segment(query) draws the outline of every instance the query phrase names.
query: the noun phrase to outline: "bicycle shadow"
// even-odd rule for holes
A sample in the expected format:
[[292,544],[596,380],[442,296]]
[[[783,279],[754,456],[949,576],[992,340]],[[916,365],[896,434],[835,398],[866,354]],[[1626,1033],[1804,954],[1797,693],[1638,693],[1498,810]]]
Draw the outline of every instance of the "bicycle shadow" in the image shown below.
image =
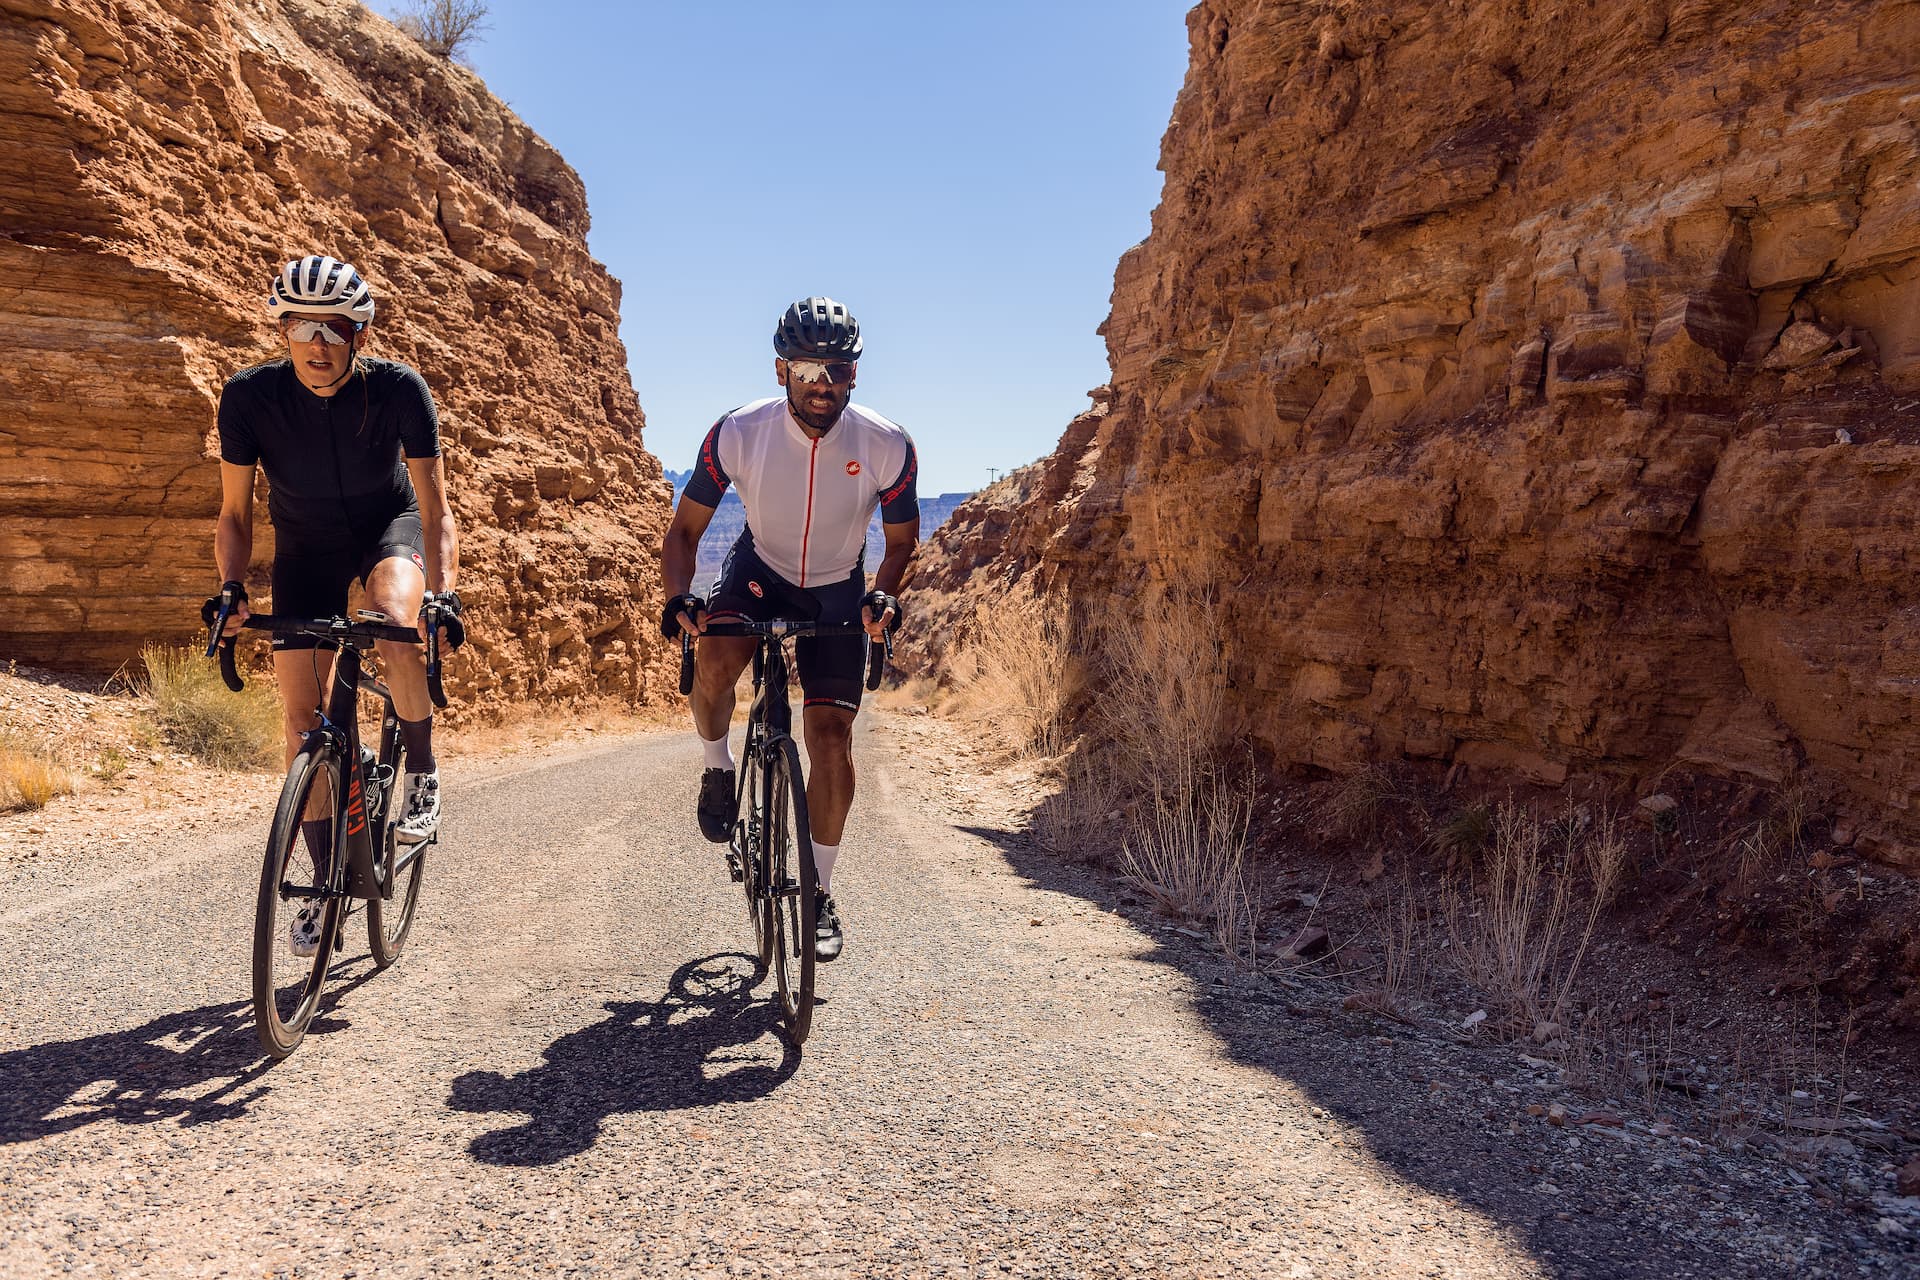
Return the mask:
[[[261,1078],[275,1063],[263,1054],[253,1024],[251,1000],[240,1000],[167,1014],[132,1029],[37,1045],[0,1054],[0,1146],[24,1143],[97,1123],[146,1124],[172,1119],[187,1126],[237,1119],[270,1090]],[[310,1035],[349,1026],[347,1019],[334,1017],[339,997],[371,978],[372,970],[327,989]]]
[[[748,955],[721,953],[683,963],[670,979],[667,993],[658,1001],[609,1001],[603,1006],[611,1017],[558,1038],[544,1053],[545,1063],[513,1076],[487,1071],[465,1073],[453,1081],[449,1104],[453,1110],[479,1113],[516,1112],[527,1115],[525,1123],[476,1136],[468,1148],[478,1160],[498,1166],[550,1165],[592,1147],[606,1118],[625,1112],[686,1110],[763,1098],[796,1072],[800,1050],[780,1037],[777,1065],[763,1055],[728,1054],[779,1030],[779,1020],[772,1001],[755,999],[751,988],[766,976]],[[736,1064],[715,1074],[714,1065]]]

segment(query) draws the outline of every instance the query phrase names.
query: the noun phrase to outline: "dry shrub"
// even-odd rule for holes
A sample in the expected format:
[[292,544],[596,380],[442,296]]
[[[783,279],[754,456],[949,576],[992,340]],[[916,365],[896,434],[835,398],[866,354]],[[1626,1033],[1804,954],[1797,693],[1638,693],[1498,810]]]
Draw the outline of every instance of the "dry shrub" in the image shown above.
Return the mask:
[[1445,856],[1449,868],[1472,865],[1478,860],[1493,835],[1492,810],[1484,803],[1476,802],[1454,813],[1437,827],[1430,838],[1435,850]]
[[1404,869],[1401,876],[1390,882],[1384,892],[1367,904],[1374,933],[1379,940],[1381,957],[1379,971],[1369,988],[1377,993],[1377,1011],[1404,1018],[1409,1001],[1424,994],[1429,983],[1424,957],[1426,932],[1419,903],[1424,897]]
[[1121,866],[1126,875],[1167,912],[1212,923],[1216,939],[1229,954],[1251,966],[1260,914],[1245,868],[1258,779],[1250,763],[1231,759],[1237,753],[1226,736],[1229,707],[1218,611],[1211,591],[1201,585],[1160,590],[1126,615],[1107,618],[1101,630],[1106,667],[1097,738],[1102,741],[1101,758],[1112,763],[1108,789],[1132,797],[1121,842]]
[[1227,742],[1228,695],[1220,622],[1212,591],[1203,585],[1159,590],[1136,607],[1102,620],[1099,631],[1105,668],[1099,725],[1123,789],[1136,794],[1153,794],[1167,787],[1169,779],[1197,779],[1234,753]]
[[1384,828],[1394,823],[1409,807],[1418,805],[1419,797],[1386,765],[1369,763],[1339,778],[1320,806],[1320,819],[1331,834],[1348,837],[1363,837],[1370,842],[1376,839]]
[[465,54],[488,25],[485,21],[489,7],[481,0],[409,0],[394,18],[395,25],[434,55],[451,60]]
[[1034,831],[1042,847],[1052,854],[1080,861],[1094,860],[1099,853],[1120,847],[1119,829],[1126,815],[1127,798],[1120,793],[1111,770],[1097,762],[1097,755],[1082,738],[1063,759],[1062,786],[1033,813]]
[[216,767],[241,769],[268,768],[278,762],[283,741],[283,718],[278,698],[263,682],[253,682],[240,695],[226,690],[215,664],[194,650],[151,645],[141,651],[147,674],[144,688],[154,703],[154,719],[172,745]]
[[[1217,610],[1210,589],[1190,586],[1160,589],[1104,618],[1071,617],[1048,599],[1027,595],[980,610],[947,661],[955,692],[947,710],[1001,740],[1011,754],[1061,760],[1063,787],[1034,816],[1039,839],[1050,852],[1087,861],[1115,861],[1139,888],[1171,914],[1210,923],[1229,954],[1251,957],[1260,910],[1244,870],[1256,794],[1256,774],[1227,739],[1229,705]],[[1079,652],[1095,654],[1098,666],[1090,669]]]
[[[1252,773],[1227,773],[1206,769],[1194,763],[1156,788],[1151,801],[1131,822],[1121,847],[1121,866],[1128,878],[1167,912],[1190,919],[1220,922],[1224,914],[1246,915],[1249,898],[1244,863],[1255,795]],[[1223,927],[1236,932],[1244,921],[1237,917]]]
[[0,739],[0,811],[41,809],[56,797],[72,793],[74,786],[71,773],[46,750],[9,736]]
[[1074,652],[1071,620],[1061,607],[1042,597],[1022,593],[993,605],[979,605],[962,641],[950,651],[950,673],[955,687],[950,711],[999,743],[1014,757],[1055,758],[1067,749],[1071,740],[1069,712],[1083,685],[1083,665]]
[[[1446,902],[1447,924],[1462,971],[1500,1009],[1509,1028],[1525,1032],[1544,1021],[1563,1025],[1576,980],[1602,910],[1616,892],[1625,860],[1625,841],[1610,813],[1595,825],[1572,813],[1565,821],[1548,825],[1508,800],[1494,812],[1491,849],[1475,878],[1470,901],[1452,891]],[[1590,881],[1585,910],[1579,908],[1579,882],[1583,875]]]

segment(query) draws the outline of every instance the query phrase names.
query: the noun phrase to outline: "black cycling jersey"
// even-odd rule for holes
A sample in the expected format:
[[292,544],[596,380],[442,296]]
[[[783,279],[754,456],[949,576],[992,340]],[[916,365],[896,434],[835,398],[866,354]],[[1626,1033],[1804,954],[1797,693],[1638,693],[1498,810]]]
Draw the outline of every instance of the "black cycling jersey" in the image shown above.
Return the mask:
[[417,511],[417,502],[403,459],[435,457],[441,454],[436,414],[428,387],[417,371],[399,362],[361,357],[358,370],[330,397],[316,396],[301,383],[291,363],[282,359],[242,371],[228,380],[219,402],[218,423],[223,461],[243,466],[261,465],[269,483],[269,509],[278,554],[316,555],[370,547],[401,512]]

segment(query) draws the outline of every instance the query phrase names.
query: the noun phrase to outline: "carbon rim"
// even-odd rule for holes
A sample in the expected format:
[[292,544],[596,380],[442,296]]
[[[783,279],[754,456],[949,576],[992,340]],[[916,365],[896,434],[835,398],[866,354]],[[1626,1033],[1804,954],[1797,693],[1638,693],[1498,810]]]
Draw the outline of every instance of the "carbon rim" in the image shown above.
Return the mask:
[[326,899],[320,923],[318,948],[310,958],[292,955],[288,930],[304,901],[286,893],[285,885],[326,885],[327,877],[317,877],[300,827],[305,816],[316,811],[325,815],[330,825],[339,821],[339,759],[329,751],[303,751],[295,760],[276,811],[263,864],[256,915],[253,964],[255,1020],[261,1044],[272,1057],[284,1057],[299,1045],[316,1011],[332,957],[334,940],[340,923],[342,902],[339,898]]

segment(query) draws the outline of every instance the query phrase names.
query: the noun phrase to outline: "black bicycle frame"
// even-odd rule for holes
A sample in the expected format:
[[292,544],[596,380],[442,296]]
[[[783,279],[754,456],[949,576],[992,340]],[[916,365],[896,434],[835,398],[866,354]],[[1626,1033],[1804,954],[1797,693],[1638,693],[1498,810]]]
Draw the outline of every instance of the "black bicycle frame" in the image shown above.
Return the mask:
[[360,652],[351,644],[341,644],[321,725],[305,735],[308,748],[318,745],[336,753],[346,764],[345,822],[335,826],[333,856],[337,867],[344,856],[347,873],[345,896],[359,898],[392,897],[391,877],[383,882],[374,863],[374,846],[360,743],[358,695],[362,687],[383,694],[377,683],[363,676]]

